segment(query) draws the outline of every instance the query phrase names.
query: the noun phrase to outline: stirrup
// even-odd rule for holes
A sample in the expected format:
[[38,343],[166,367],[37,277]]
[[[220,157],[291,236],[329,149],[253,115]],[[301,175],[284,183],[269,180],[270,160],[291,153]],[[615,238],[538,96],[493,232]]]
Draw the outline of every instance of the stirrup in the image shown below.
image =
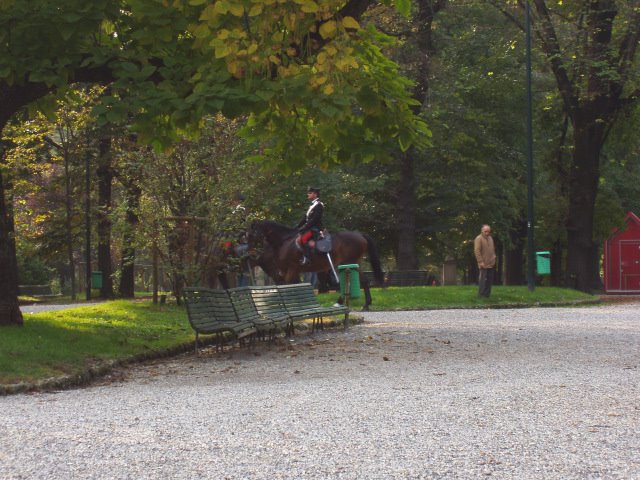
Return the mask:
[[306,256],[302,256],[301,261],[300,259],[300,263],[301,265],[305,265],[309,263],[310,263],[310,261]]

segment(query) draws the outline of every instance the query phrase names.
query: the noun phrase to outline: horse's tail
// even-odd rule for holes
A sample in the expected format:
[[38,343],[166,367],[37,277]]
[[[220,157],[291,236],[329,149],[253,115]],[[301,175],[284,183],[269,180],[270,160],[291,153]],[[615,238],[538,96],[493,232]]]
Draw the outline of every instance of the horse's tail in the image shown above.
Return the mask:
[[381,267],[380,260],[377,248],[372,238],[367,235],[363,235],[367,242],[368,248],[368,253],[369,261],[373,269],[374,277],[376,283],[380,286],[384,286],[384,273]]

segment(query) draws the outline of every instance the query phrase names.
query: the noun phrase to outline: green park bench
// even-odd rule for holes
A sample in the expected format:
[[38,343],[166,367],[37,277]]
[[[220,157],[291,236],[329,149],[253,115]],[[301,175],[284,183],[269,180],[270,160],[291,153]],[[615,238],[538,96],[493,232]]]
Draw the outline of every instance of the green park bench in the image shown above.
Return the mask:
[[322,329],[325,327],[323,321],[325,316],[335,316],[344,315],[344,327],[346,328],[348,324],[348,320],[349,308],[343,305],[326,307],[320,304],[314,292],[312,284],[307,283],[302,283],[298,284],[282,285],[277,286],[281,301],[289,315],[292,323],[296,321],[310,319],[312,320],[312,333],[318,325]]
[[183,296],[191,326],[195,332],[195,350],[198,355],[199,335],[216,335],[216,350],[221,350],[225,340],[229,336],[234,340],[241,341],[246,337],[256,335],[273,339],[277,332],[283,331],[288,335],[292,335],[294,330],[294,322],[312,319],[312,333],[316,327],[324,328],[323,320],[325,316],[335,316],[344,315],[344,326],[347,327],[349,310],[345,305],[327,307],[320,305],[311,285],[307,283],[286,285],[239,287],[226,290],[218,290],[201,287],[188,287],[183,290]]
[[18,285],[18,293],[19,295],[35,297],[40,297],[44,298],[49,297],[54,297],[63,296],[60,294],[54,294],[50,285],[47,284],[43,285]]
[[285,310],[270,310],[264,308],[264,298],[258,294],[264,290],[259,287],[238,287],[227,290],[229,294],[237,316],[240,321],[247,321],[252,323],[262,337],[268,336],[269,340],[273,339],[276,333],[283,331],[287,331],[290,323],[290,318]]
[[289,336],[293,334],[293,320],[282,300],[277,286],[252,286],[249,287],[254,305],[259,314],[267,318],[272,318],[285,319],[283,326],[286,335]]
[[200,334],[215,335],[216,341],[216,350],[222,350],[226,335],[242,343],[244,338],[256,334],[258,330],[253,322],[238,317],[228,292],[224,290],[217,290],[199,287],[191,287],[183,289],[183,296],[187,310],[189,321],[195,333],[195,350],[198,355],[198,342]]

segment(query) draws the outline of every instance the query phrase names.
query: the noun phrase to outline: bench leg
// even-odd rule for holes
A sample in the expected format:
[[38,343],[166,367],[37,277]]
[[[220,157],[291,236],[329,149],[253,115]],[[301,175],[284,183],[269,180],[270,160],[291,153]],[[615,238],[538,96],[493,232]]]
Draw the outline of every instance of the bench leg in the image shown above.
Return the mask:
[[312,333],[314,333],[317,327],[321,330],[324,330],[323,317],[321,314],[320,316],[314,317],[312,320]]

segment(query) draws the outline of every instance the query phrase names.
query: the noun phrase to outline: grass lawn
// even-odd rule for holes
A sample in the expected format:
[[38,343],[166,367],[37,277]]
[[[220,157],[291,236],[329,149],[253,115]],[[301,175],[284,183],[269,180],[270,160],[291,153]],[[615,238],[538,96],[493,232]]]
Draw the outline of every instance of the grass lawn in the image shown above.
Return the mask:
[[194,336],[184,309],[173,305],[154,306],[151,302],[114,301],[69,309],[32,314],[24,314],[24,327],[2,327],[0,338],[0,385],[42,379],[61,375],[78,373],[88,366],[107,360],[119,359],[153,350],[173,347],[193,340]]
[[[188,322],[186,310],[173,304],[153,305],[150,300],[125,301],[121,300],[55,311],[24,315],[24,327],[0,327],[0,384],[30,382],[58,376],[83,372],[86,368],[107,360],[123,359],[135,355],[178,346],[194,340],[194,334]],[[505,306],[552,305],[599,298],[576,291],[549,287],[538,288],[532,293],[525,287],[494,287],[491,299],[479,299],[476,286],[452,286],[448,287],[391,287],[384,289],[372,289],[373,303],[370,310],[377,311],[434,309],[439,308],[475,308],[501,305]],[[338,293],[320,294],[321,304],[330,305],[337,301]],[[360,299],[351,299],[350,305],[353,311],[361,310],[364,300],[363,293]]]
[[[598,297],[574,290],[552,287],[536,287],[534,292],[529,292],[526,286],[496,286],[492,288],[491,299],[479,298],[477,294],[478,286],[468,286],[408,287],[388,287],[384,289],[376,288],[371,289],[372,303],[370,311],[409,310],[440,309],[445,308],[479,308],[493,306],[523,306],[564,304],[578,301],[593,300],[598,300]],[[320,302],[326,305],[332,304],[337,299],[338,293],[333,292],[320,295]],[[364,294],[361,290],[361,298],[350,300],[350,306],[355,310],[360,309],[364,303]]]

